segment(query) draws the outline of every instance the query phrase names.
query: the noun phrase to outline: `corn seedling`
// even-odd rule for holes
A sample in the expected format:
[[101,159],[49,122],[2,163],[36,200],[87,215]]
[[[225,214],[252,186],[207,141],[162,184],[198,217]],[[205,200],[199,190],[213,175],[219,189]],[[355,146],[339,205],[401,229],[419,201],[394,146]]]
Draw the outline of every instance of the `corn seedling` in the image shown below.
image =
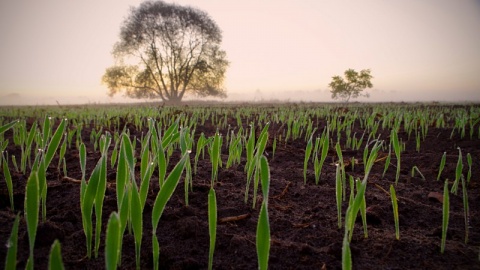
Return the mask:
[[[191,152],[191,150],[193,143],[193,139],[191,139],[190,131],[188,127],[184,128],[182,128],[180,134],[180,147],[182,155],[188,153],[186,152]],[[186,160],[185,168],[184,189],[185,205],[188,206],[188,198],[189,188],[191,189],[193,188],[192,177],[192,172],[190,159]],[[219,157],[220,163],[220,167],[221,165],[221,159]],[[220,144],[220,149],[221,147],[221,142]]]
[[[368,230],[366,212],[366,204],[365,193],[361,202],[360,208],[360,212],[362,220],[362,224],[364,231],[364,237],[367,238],[368,238]],[[354,182],[356,182],[356,186],[357,192],[360,187],[361,181],[358,180],[358,179]],[[348,204],[350,205],[353,203],[353,199],[355,198],[352,198],[352,202]],[[353,235],[354,234],[350,234],[350,240]]]
[[120,229],[120,220],[119,215],[114,211],[110,216],[107,225],[106,233],[105,256],[105,268],[108,270],[117,269],[117,265],[119,264],[119,252],[121,252],[121,247],[120,240],[123,234]]
[[341,144],[337,142],[335,148],[339,159],[338,163],[340,166],[340,170],[339,174],[341,182],[341,186],[343,199],[344,201],[346,197],[346,181],[345,168],[342,151],[340,145]]
[[[65,130],[67,120],[63,119],[49,142],[48,147],[40,163],[40,167],[38,169],[38,181],[41,200],[42,210],[42,221],[46,221],[46,206],[47,190],[48,186],[46,180],[46,171],[50,164],[57,150],[62,138],[62,136]],[[46,125],[48,130],[50,130],[49,126],[50,124],[50,119],[46,117]],[[48,136],[44,136],[45,143],[48,139]]]
[[456,148],[459,150],[459,155],[456,167],[455,174],[455,180],[453,184],[451,189],[451,193],[457,195],[458,189],[458,184],[459,184],[463,169],[463,162],[462,153],[460,147]]
[[7,254],[5,262],[5,269],[16,269],[17,260],[18,240],[18,230],[20,218],[19,214],[17,214],[12,228],[11,233],[6,246],[7,246]]
[[472,174],[471,169],[472,171],[472,158],[470,153],[467,153],[467,162],[468,166],[467,179],[467,183],[470,183],[470,181]]
[[221,155],[222,137],[217,131],[214,136],[212,145],[209,149],[211,162],[212,166],[211,185],[212,186],[217,179],[218,177],[218,167],[220,166],[221,160]]
[[444,152],[442,156],[439,168],[439,171],[437,177],[437,181],[439,180],[446,163],[446,152]]
[[133,181],[132,185],[131,194],[131,204],[130,209],[131,219],[134,236],[135,244],[136,265],[136,269],[140,269],[140,257],[142,237],[143,233],[142,234],[143,226],[143,211],[140,198],[139,192],[135,182]]
[[387,157],[386,157],[384,169],[382,175],[382,177],[383,179],[387,171],[391,161],[391,144],[389,144],[389,149]]
[[391,143],[393,143],[395,155],[396,155],[397,163],[395,183],[395,185],[397,184],[400,176],[401,162],[401,147],[399,141],[398,135],[396,130],[392,130],[391,135]]
[[103,203],[105,195],[106,188],[107,182],[107,159],[108,149],[111,142],[111,137],[109,133],[105,134],[107,135],[102,135],[100,139],[100,147],[102,155],[101,162],[100,172],[98,185],[96,191],[94,202],[95,212],[95,223],[96,227],[95,232],[95,258],[97,258],[100,245],[100,238],[102,226],[102,217]]
[[[13,190],[13,186],[11,174],[8,165],[8,159],[5,155],[3,158],[3,171],[5,179],[8,192],[9,195],[10,205],[12,212],[14,212]],[[2,155],[3,157],[3,152]]]
[[348,270],[352,269],[352,265],[351,252],[349,244],[350,243],[348,238],[347,234],[345,234],[343,239],[342,248],[342,270]]
[[247,202],[248,198],[248,194],[250,186],[251,179],[254,169],[254,159],[255,137],[255,130],[253,124],[250,124],[250,135],[245,145],[246,149],[246,160],[245,170],[247,174],[247,181],[245,195],[245,203]]
[[257,225],[256,241],[257,253],[259,268],[260,269],[264,270],[268,269],[268,264],[270,248],[270,229],[268,213],[268,198],[270,178],[270,173],[268,163],[266,157],[262,155],[260,160],[260,164],[263,199]]
[[364,198],[368,177],[371,169],[376,159],[379,150],[384,142],[377,140],[371,150],[369,156],[367,160],[367,164],[364,178],[361,183],[357,185],[357,192],[352,204],[348,206],[345,216],[345,230],[343,242],[342,247],[342,269],[351,269],[352,267],[351,255],[350,246],[350,242],[355,222],[358,212],[362,206],[362,202]]
[[[194,173],[196,176],[197,172],[197,165],[201,154],[204,153],[204,148],[210,143],[209,140],[207,140],[203,132],[200,136],[196,143],[196,150],[194,160]],[[229,167],[227,164],[227,168]]]
[[316,184],[320,183],[319,182],[322,168],[327,156],[329,148],[329,133],[328,126],[322,133],[321,138],[320,136],[321,156],[319,161],[317,157],[315,159],[315,176]]
[[0,135],[2,134],[14,126],[20,121],[17,120],[12,122],[11,122],[7,124],[0,126]]
[[94,169],[88,182],[84,184],[83,191],[80,192],[84,194],[81,197],[81,203],[82,223],[84,231],[86,237],[87,255],[88,258],[91,258],[92,244],[93,227],[92,222],[92,215],[93,209],[97,195],[97,191],[100,181],[101,183],[102,172],[101,172],[105,157],[101,157]]
[[314,135],[312,134],[307,143],[306,150],[305,149],[304,167],[303,173],[304,179],[304,184],[306,184],[307,176],[307,170],[308,162],[310,158],[310,156],[312,152],[313,144],[312,140],[313,140],[312,136]]
[[449,197],[448,180],[447,178],[444,185],[443,204],[443,209],[442,213],[443,213],[442,224],[442,228],[441,249],[441,253],[443,254],[445,249],[446,239],[448,227],[449,219],[449,208],[450,206]]
[[34,261],[34,249],[36,236],[39,217],[39,210],[40,196],[39,191],[38,176],[37,172],[33,171],[30,176],[27,182],[25,194],[25,203],[24,201],[25,208],[24,210],[25,214],[25,218],[27,226],[27,230],[30,250],[29,255],[30,253],[27,263],[27,269],[33,269]]
[[216,238],[217,220],[217,206],[216,195],[215,191],[212,186],[211,188],[208,195],[208,209],[209,231],[210,243],[209,252],[208,269],[211,270],[213,267],[213,258],[215,247]]
[[414,177],[415,177],[415,172],[417,172],[421,177],[424,181],[426,180],[424,176],[420,171],[417,166],[413,166],[411,170],[411,176]]
[[153,251],[153,255],[154,269],[158,269],[159,257],[159,252],[160,252],[158,240],[156,234],[158,223],[163,212],[166,204],[169,200],[177,186],[185,166],[186,160],[189,156],[188,151],[181,159],[170,173],[160,191],[157,195],[153,206],[152,215],[152,219],[153,235],[152,239]]
[[48,265],[48,269],[51,270],[61,270],[65,269],[63,263],[61,252],[61,246],[59,241],[55,240],[51,247]]
[[336,183],[335,187],[336,193],[337,215],[338,219],[338,227],[341,228],[342,226],[342,187],[341,164],[336,164]]
[[394,215],[395,231],[396,238],[398,241],[400,237],[399,228],[399,223],[398,204],[395,190],[393,185],[390,185],[390,195],[392,203],[393,215]]
[[[260,160],[265,150],[268,139],[268,133],[269,123],[267,123],[260,134],[257,142],[253,150],[250,151],[255,154],[251,156],[249,161],[247,157],[247,164],[248,169],[247,174],[247,182],[245,196],[245,203],[248,198],[248,192],[251,181],[252,175],[254,180],[253,195],[253,203],[252,207],[255,208],[256,202],[256,197],[259,183],[260,171]],[[250,134],[255,138],[254,132]],[[247,149],[247,156],[249,151]]]

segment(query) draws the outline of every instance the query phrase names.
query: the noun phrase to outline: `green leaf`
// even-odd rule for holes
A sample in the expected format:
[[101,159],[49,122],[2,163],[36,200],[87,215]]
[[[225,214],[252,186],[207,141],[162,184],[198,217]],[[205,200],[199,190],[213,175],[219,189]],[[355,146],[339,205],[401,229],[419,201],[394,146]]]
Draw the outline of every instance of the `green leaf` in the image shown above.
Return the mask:
[[352,269],[352,265],[351,254],[349,243],[350,243],[348,238],[347,233],[344,237],[343,241],[342,250],[342,270],[348,270]]
[[444,187],[443,201],[442,230],[441,249],[441,253],[443,254],[445,249],[446,239],[448,227],[449,219],[449,208],[450,206],[449,197],[448,178],[445,182]]
[[98,185],[100,181],[101,173],[102,162],[103,156],[98,162],[96,166],[93,171],[88,184],[85,189],[83,198],[81,203],[82,215],[82,221],[84,232],[86,236],[87,250],[87,257],[89,258],[91,257],[92,237],[92,229],[93,231],[92,222],[92,217],[93,207],[97,192]]
[[210,243],[209,254],[209,258],[208,269],[212,270],[213,264],[213,258],[215,247],[216,238],[217,222],[217,205],[215,189],[211,188],[208,195],[208,211],[209,229]]
[[48,148],[44,157],[45,159],[45,167],[48,168],[48,167],[51,162],[58,147],[60,143],[65,130],[66,123],[66,119],[63,119],[54,134],[48,146]]
[[157,195],[154,204],[152,212],[152,225],[155,233],[159,220],[164,210],[166,204],[172,195],[180,179],[182,173],[184,169],[186,161],[189,156],[188,151],[181,159],[170,173],[160,191]]
[[82,175],[82,180],[84,180],[86,176],[86,148],[84,143],[81,143],[79,151],[80,164]]
[[38,177],[37,172],[33,171],[31,174],[27,182],[25,196],[25,201],[24,205],[25,218],[27,226],[28,238],[29,238],[30,254],[29,261],[30,259],[30,264],[33,268],[33,254],[36,236],[39,216],[39,202],[40,198],[38,182]]
[[12,122],[11,122],[0,127],[0,135],[7,131],[9,129],[16,125],[16,124],[20,121],[16,120]]
[[13,186],[11,174],[8,165],[8,161],[7,157],[3,157],[3,170],[6,183],[9,196],[10,204],[12,212],[14,212],[13,190]]
[[267,204],[268,202],[269,193],[270,177],[270,171],[267,158],[263,155],[262,156],[260,162],[261,179],[262,187],[263,199]]
[[126,159],[130,172],[130,173],[132,177],[130,178],[134,179],[135,166],[134,161],[134,155],[133,150],[132,143],[129,137],[126,133],[123,133],[122,138],[122,142],[123,140],[122,146],[123,154]]
[[264,202],[261,207],[260,213],[257,225],[256,242],[257,253],[259,269],[264,270],[268,269],[268,264],[270,248],[270,228],[267,208],[267,204]]
[[190,157],[188,152],[183,155],[183,156],[170,173],[157,196],[155,200],[154,205],[152,211],[152,225],[153,229],[152,231],[153,235],[152,239],[153,249],[153,253],[154,269],[158,269],[159,250],[159,246],[156,234],[158,223],[163,212],[166,204],[169,200],[173,193],[180,179],[182,173],[185,167],[186,160]]
[[106,156],[102,156],[100,160],[101,161],[100,166],[100,174],[94,202],[95,206],[95,222],[96,226],[95,233],[95,258],[97,258],[100,245],[100,238],[102,226],[102,215],[103,203],[105,195],[106,187],[106,181],[107,183],[106,175],[107,165]]
[[143,222],[143,211],[141,202],[139,192],[136,185],[132,185],[131,194],[132,194],[131,201],[131,212],[130,210],[132,226],[134,234],[135,243],[136,259],[136,268],[140,270],[140,254],[142,238]]
[[56,239],[52,245],[50,253],[48,269],[51,270],[61,270],[65,269],[63,263],[61,252],[61,249],[60,242],[57,240]]
[[304,163],[304,168],[303,172],[304,180],[304,184],[306,184],[307,174],[308,161],[309,161],[313,146],[312,139],[312,137],[311,136],[309,140],[308,140],[305,152]]
[[117,269],[118,261],[119,257],[120,241],[121,236],[120,231],[120,223],[119,216],[116,212],[112,212],[110,216],[108,221],[106,234],[105,255],[105,266],[107,270]]
[[11,232],[10,236],[7,243],[7,255],[5,263],[5,269],[16,269],[17,260],[18,238],[18,230],[20,218],[19,214],[17,214]]
[[398,206],[396,194],[395,190],[393,185],[390,185],[390,195],[392,203],[393,212],[394,216],[395,230],[396,238],[398,241],[400,237],[399,228],[399,221]]

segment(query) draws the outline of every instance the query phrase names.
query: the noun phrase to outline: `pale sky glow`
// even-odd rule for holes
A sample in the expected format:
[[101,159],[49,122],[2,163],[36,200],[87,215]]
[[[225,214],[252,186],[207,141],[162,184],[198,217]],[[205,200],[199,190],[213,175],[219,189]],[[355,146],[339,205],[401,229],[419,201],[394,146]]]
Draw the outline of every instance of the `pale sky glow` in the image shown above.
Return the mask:
[[[370,97],[361,101],[480,101],[480,1],[424,0],[389,1],[375,0],[358,1],[278,0],[255,0],[233,1],[203,0],[175,0],[177,4],[194,6],[207,12],[223,31],[223,47],[230,62],[225,84],[230,100],[259,98],[300,100],[331,101],[328,85],[333,75],[341,75],[348,67],[358,70],[370,68],[374,77]],[[15,97],[25,103],[77,103],[119,101],[106,97],[107,89],[100,81],[105,69],[115,63],[110,53],[118,37],[122,21],[129,13],[129,7],[140,5],[140,0],[67,1],[63,0],[5,0],[0,2],[0,104],[12,103]]]

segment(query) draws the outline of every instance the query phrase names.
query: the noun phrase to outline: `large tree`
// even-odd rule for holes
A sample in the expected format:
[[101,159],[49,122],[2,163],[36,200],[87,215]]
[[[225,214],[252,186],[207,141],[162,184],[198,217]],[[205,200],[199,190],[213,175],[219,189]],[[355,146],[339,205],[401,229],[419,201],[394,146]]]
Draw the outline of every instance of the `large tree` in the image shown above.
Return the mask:
[[148,1],[142,3],[139,7],[133,8],[121,27],[120,41],[115,44],[113,52],[117,64],[107,69],[102,79],[109,89],[109,96],[124,91],[126,96],[133,98],[159,98],[163,101],[180,102],[186,93],[191,93],[201,97],[210,96],[226,97],[223,82],[228,64],[225,52],[219,48],[222,38],[221,30],[208,14],[198,9],[166,3],[162,1]]
[[[365,69],[358,72],[353,69],[349,69],[344,72],[345,79],[340,76],[333,76],[332,81],[329,85],[332,95],[333,100],[339,98],[347,102],[352,98],[356,98],[361,95],[364,89],[373,87],[373,84],[371,82],[372,76],[369,69]],[[368,93],[363,96],[369,97]]]

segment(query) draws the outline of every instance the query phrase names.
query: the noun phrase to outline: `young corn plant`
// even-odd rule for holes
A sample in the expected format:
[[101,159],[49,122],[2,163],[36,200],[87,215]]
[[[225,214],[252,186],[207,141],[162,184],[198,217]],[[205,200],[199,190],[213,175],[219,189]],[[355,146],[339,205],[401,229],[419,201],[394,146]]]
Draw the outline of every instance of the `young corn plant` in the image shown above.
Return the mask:
[[153,257],[154,269],[158,270],[159,264],[159,255],[160,249],[157,237],[156,235],[158,223],[163,212],[166,204],[169,200],[176,188],[183,172],[187,158],[189,158],[189,152],[187,152],[180,160],[173,169],[170,173],[156,197],[153,207],[152,212],[152,229],[153,237],[152,235]]
[[[60,144],[63,135],[66,128],[67,119],[62,119],[61,123],[60,123],[48,144],[48,147],[38,169],[38,177],[40,194],[41,198],[42,212],[42,221],[45,222],[46,218],[46,206],[47,190],[48,186],[46,180],[46,172]],[[48,120],[48,126],[51,121]],[[46,140],[48,140],[48,137],[44,138]]]
[[[182,155],[186,154],[187,152],[191,152],[192,147],[193,143],[193,138],[192,140],[193,135],[190,134],[190,130],[187,126],[186,128],[182,128],[180,134],[180,147]],[[190,159],[187,159],[185,167],[184,191],[185,203],[186,206],[188,206],[188,199],[189,189],[193,189],[192,175],[192,171]],[[220,167],[221,165],[221,159],[219,159],[220,161]],[[220,144],[220,149],[221,147],[221,142]]]
[[446,239],[448,227],[449,219],[449,207],[450,209],[449,195],[448,180],[447,178],[444,185],[443,204],[443,209],[442,228],[441,249],[441,253],[443,254],[445,249]]
[[396,130],[392,130],[391,135],[391,143],[393,143],[395,155],[396,155],[397,163],[397,168],[396,172],[395,185],[397,184],[400,176],[401,162],[401,147],[399,141],[398,134]]
[[10,236],[6,245],[7,247],[7,254],[5,262],[5,269],[16,269],[17,261],[18,239],[18,230],[20,218],[19,214],[17,214],[11,232]]
[[105,269],[110,270],[116,269],[119,264],[119,253],[121,249],[120,240],[123,234],[120,229],[120,219],[118,213],[114,212],[110,215],[107,225],[106,235],[105,254]]
[[209,232],[209,236],[210,240],[209,251],[208,268],[209,270],[213,269],[213,259],[215,248],[216,237],[217,223],[217,207],[216,194],[214,189],[213,186],[210,189],[208,196],[208,210]]
[[391,144],[389,144],[389,149],[387,157],[386,157],[384,169],[382,175],[382,177],[383,179],[387,171],[391,161]]
[[270,227],[268,213],[268,200],[269,194],[270,176],[270,172],[267,158],[262,155],[260,162],[260,174],[262,185],[263,200],[258,220],[257,226],[256,241],[257,255],[258,259],[259,269],[264,270],[268,269],[268,264],[270,249]]
[[313,141],[313,133],[312,135],[309,139],[307,143],[306,150],[305,149],[304,167],[303,173],[304,179],[304,184],[306,184],[307,176],[307,172],[308,162],[310,158],[312,152],[313,144],[312,139]]
[[352,265],[350,247],[349,245],[355,222],[356,218],[361,207],[364,199],[365,192],[370,171],[376,159],[383,142],[377,140],[371,150],[369,156],[367,160],[367,164],[364,178],[358,186],[356,194],[352,204],[348,206],[345,216],[345,232],[343,241],[342,252],[342,269],[351,269]]
[[[84,231],[86,238],[87,256],[90,260],[91,256],[92,248],[93,224],[92,219],[93,207],[95,206],[95,202],[97,198],[97,191],[102,188],[98,188],[103,184],[100,184],[103,173],[102,172],[104,169],[102,164],[106,164],[105,157],[102,156],[95,167],[88,182],[88,184],[83,181],[81,192],[81,205],[82,223]],[[97,205],[96,207],[101,207],[101,205]],[[97,220],[99,223],[101,221]],[[100,232],[97,233],[100,234]]]
[[393,185],[390,185],[390,195],[392,203],[393,215],[394,215],[395,231],[396,238],[398,241],[400,237],[399,228],[399,223],[398,204],[395,190]]
[[467,153],[467,162],[468,166],[467,179],[467,183],[470,183],[471,175],[472,177],[472,158],[470,153]]
[[338,219],[338,227],[341,228],[342,226],[342,183],[341,168],[341,164],[339,163],[340,164],[336,164],[336,183],[335,187],[336,193],[337,215]]
[[132,183],[131,196],[131,207],[130,205],[131,213],[131,220],[134,236],[135,244],[136,266],[136,270],[140,269],[140,259],[141,245],[143,233],[143,211],[140,198],[139,192],[136,183]]
[[343,156],[341,148],[340,143],[337,142],[335,148],[339,159],[338,163],[340,166],[340,172],[339,177],[340,175],[342,193],[343,201],[346,199],[346,181],[345,166],[343,158]]
[[455,172],[455,180],[453,184],[451,189],[451,193],[457,195],[458,191],[458,184],[459,184],[463,169],[463,162],[462,153],[460,147],[456,148],[459,150],[459,155]]
[[[252,151],[254,154],[249,161],[247,158],[247,165],[248,169],[247,174],[247,182],[245,196],[245,202],[247,201],[249,188],[252,178],[252,176],[254,181],[253,188],[253,203],[252,207],[255,208],[256,204],[257,193],[260,177],[260,160],[265,150],[268,139],[268,133],[269,123],[267,123],[260,134],[256,145]],[[254,132],[252,136],[255,136]]]
[[8,165],[8,158],[7,156],[3,156],[3,152],[2,154],[3,158],[3,171],[6,183],[7,189],[9,196],[10,203],[10,207],[13,213],[15,211],[14,209],[13,190],[13,186],[11,174]]
[[437,182],[440,178],[446,163],[446,152],[444,152],[442,156],[441,161],[439,167],[439,171],[437,177]]
[[321,148],[321,155],[319,160],[317,155],[316,154],[314,166],[315,174],[315,180],[317,185],[318,185],[320,178],[322,168],[327,156],[329,148],[329,135],[328,126],[322,133],[319,144],[320,144]]
[[[149,158],[149,144],[151,132],[149,132],[142,142],[142,147],[140,171],[141,182],[139,188],[135,179],[135,159],[132,144],[129,137],[126,133],[123,133],[122,138],[121,156],[119,158],[119,167],[122,166],[121,174],[117,180],[120,180],[120,185],[124,184],[123,190],[116,192],[125,192],[127,189],[130,196],[126,197],[127,201],[124,201],[124,197],[118,198],[121,203],[118,207],[121,214],[122,214],[122,208],[128,207],[122,203],[128,204],[129,199],[129,218],[127,216],[127,223],[129,219],[133,232],[135,242],[136,268],[140,270],[140,259],[141,245],[143,234],[143,211],[147,196],[150,179],[153,173],[155,162],[151,162]],[[122,247],[122,242],[120,239],[119,243]],[[128,211],[128,210],[123,209],[123,211]]]
[[422,173],[420,171],[417,166],[413,166],[411,170],[411,174],[412,178],[415,177],[415,172],[417,172],[425,182],[426,179]]
[[65,269],[64,266],[61,253],[61,247],[60,242],[56,239],[52,245],[51,247],[48,265],[48,269],[51,270],[61,270]]
[[213,141],[209,150],[212,167],[211,184],[211,186],[213,186],[218,177],[218,167],[220,166],[221,162],[221,150],[222,142],[223,140],[221,135],[220,135],[217,130],[214,137],[213,136]]
[[[363,196],[362,202],[361,200],[360,211],[362,220],[362,224],[364,231],[364,237],[367,238],[368,238],[368,229],[367,225],[366,208],[366,204],[365,193]],[[361,182],[360,180],[356,180],[357,191],[360,188]],[[350,236],[350,242],[353,235],[352,233]]]
[[0,135],[2,134],[14,126],[18,123],[20,122],[18,120],[14,120],[16,121],[13,121],[7,124],[0,126]]
[[108,149],[110,145],[111,141],[111,137],[109,133],[106,133],[106,135],[102,135],[100,139],[100,149],[102,154],[100,171],[99,180],[94,201],[95,215],[95,223],[96,227],[95,232],[95,258],[99,257],[98,256],[98,252],[100,247],[100,238],[102,227],[102,219],[103,203],[105,195],[106,188],[107,182],[107,163]]
[[[210,142],[205,136],[202,132],[199,138],[196,143],[196,150],[194,160],[194,173],[196,176],[197,172],[197,165],[201,154],[204,153],[204,149]],[[228,162],[227,164],[227,169],[228,167]]]
[[30,175],[26,186],[24,208],[25,218],[27,226],[27,230],[30,250],[29,251],[29,257],[27,263],[27,269],[34,269],[34,249],[37,230],[39,218],[39,212],[40,196],[38,180],[38,175],[36,171],[33,171]]
[[246,160],[245,171],[247,174],[247,181],[245,195],[245,203],[247,203],[248,199],[248,194],[250,186],[251,179],[254,169],[254,159],[255,137],[255,129],[252,122],[252,124],[250,124],[250,134],[248,139],[245,144],[246,150]]

